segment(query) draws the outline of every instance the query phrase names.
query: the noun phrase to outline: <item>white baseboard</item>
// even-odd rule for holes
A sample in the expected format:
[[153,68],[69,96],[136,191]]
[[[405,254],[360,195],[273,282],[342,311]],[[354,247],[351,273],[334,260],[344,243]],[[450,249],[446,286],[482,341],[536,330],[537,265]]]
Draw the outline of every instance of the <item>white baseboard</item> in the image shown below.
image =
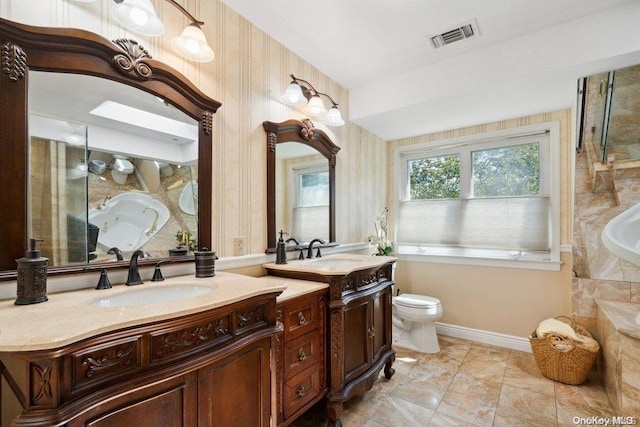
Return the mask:
[[436,330],[438,334],[482,343],[532,353],[528,338],[514,336],[488,331],[469,328],[461,326],[436,322]]

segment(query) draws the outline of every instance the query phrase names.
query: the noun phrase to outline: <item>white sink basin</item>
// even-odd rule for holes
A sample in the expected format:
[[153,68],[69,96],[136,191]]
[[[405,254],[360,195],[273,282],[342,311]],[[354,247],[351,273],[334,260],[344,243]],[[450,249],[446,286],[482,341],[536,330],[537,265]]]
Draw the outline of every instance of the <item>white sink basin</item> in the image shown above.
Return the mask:
[[609,221],[603,230],[601,237],[606,248],[615,255],[640,267],[640,202],[623,212]]
[[102,307],[127,307],[172,302],[178,300],[189,298],[206,294],[213,291],[213,287],[209,286],[193,285],[176,285],[160,287],[152,287],[153,285],[149,287],[133,290],[119,294],[99,299],[92,302],[92,305]]

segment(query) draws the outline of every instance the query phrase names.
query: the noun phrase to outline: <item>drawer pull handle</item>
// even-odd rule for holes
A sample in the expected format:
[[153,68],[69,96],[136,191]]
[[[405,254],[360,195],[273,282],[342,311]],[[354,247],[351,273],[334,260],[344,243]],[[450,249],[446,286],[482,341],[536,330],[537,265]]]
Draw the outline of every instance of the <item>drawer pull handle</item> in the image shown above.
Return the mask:
[[305,352],[303,347],[302,346],[299,350],[299,354],[298,355],[299,361],[304,361],[307,357],[306,352]]
[[307,391],[304,386],[305,385],[301,385],[298,390],[297,393],[298,397],[303,397],[306,393]]
[[299,324],[302,325],[306,322],[306,319],[303,313],[302,312],[298,312],[298,316]]
[[369,331],[368,336],[369,334],[369,338],[373,338],[375,335],[375,328],[371,328]]

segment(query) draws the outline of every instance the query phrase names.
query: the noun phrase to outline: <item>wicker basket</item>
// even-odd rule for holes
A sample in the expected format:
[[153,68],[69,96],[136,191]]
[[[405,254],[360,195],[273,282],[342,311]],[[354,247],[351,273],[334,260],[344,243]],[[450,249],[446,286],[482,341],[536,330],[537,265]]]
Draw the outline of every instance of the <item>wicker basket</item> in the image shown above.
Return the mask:
[[[577,345],[573,339],[551,335],[544,338],[537,338],[535,329],[529,338],[534,357],[537,365],[542,375],[552,380],[571,385],[578,385],[583,383],[587,378],[598,355],[598,351],[591,351]],[[559,316],[555,318],[559,320],[567,321],[575,332],[588,337],[592,337],[590,333],[567,317],[563,316]],[[553,344],[561,344],[562,350],[560,350]]]

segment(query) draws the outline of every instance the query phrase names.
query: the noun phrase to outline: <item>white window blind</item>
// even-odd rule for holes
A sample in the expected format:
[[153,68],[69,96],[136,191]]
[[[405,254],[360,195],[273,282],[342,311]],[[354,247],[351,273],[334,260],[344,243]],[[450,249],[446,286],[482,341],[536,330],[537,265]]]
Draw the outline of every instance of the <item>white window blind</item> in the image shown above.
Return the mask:
[[534,251],[550,251],[549,230],[549,197],[527,197],[525,198],[502,198],[461,200],[457,199],[411,201],[401,202],[398,224],[397,239],[398,244],[451,246],[457,247]]
[[320,238],[326,241],[330,240],[328,234],[329,213],[329,209],[327,205],[323,206],[299,207],[293,209],[293,223],[291,235],[301,242],[308,242],[315,238]]

